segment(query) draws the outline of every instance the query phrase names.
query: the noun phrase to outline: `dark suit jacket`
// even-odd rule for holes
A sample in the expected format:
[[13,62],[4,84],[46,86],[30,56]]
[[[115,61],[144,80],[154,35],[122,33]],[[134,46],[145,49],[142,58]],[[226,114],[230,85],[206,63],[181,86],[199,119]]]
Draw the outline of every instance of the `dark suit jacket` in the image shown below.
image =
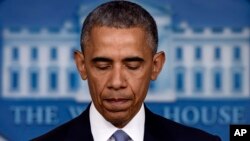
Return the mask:
[[[216,136],[207,133],[198,129],[193,128],[185,126],[157,115],[153,113],[145,106],[145,122],[144,141],[220,141],[220,138]],[[89,114],[89,106],[81,115],[66,123],[49,132],[46,134],[32,140],[33,141],[93,141],[93,138],[90,127]]]

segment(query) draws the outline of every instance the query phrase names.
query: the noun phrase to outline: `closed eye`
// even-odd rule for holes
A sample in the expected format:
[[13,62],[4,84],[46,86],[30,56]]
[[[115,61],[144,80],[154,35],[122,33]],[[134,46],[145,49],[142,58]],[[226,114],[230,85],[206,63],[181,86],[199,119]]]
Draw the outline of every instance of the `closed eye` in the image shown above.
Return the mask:
[[112,66],[110,64],[105,62],[106,63],[100,62],[99,62],[95,64],[95,67],[100,70],[106,70],[110,68]]
[[100,70],[106,70],[110,68],[112,63],[112,60],[108,58],[104,57],[96,57],[92,59],[92,61],[95,67]]
[[128,57],[123,60],[124,63],[127,68],[131,70],[135,70],[139,69],[142,65],[144,61],[144,59],[140,57],[136,56],[132,57]]
[[126,62],[126,67],[131,70],[136,70],[140,68],[141,64],[141,62],[128,62],[127,64]]

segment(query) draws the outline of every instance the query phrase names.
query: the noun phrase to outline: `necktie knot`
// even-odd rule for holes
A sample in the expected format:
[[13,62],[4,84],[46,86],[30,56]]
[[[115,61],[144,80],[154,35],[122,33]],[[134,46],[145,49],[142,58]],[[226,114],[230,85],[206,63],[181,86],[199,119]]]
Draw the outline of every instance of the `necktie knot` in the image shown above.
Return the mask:
[[122,130],[117,130],[112,136],[115,140],[116,141],[129,141],[130,139],[131,138],[127,135],[129,134],[127,134]]

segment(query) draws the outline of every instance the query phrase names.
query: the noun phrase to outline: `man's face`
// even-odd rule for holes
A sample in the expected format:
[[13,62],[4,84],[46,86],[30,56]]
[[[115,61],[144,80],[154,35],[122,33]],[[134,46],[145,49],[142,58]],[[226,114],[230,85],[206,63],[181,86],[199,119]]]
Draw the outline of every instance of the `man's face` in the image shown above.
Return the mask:
[[[117,127],[123,127],[132,119],[139,110],[146,96],[150,81],[156,79],[159,72],[164,61],[164,52],[153,56],[152,50],[148,45],[146,32],[140,28],[133,28],[121,29],[106,27],[94,27],[91,32],[83,54],[79,52],[75,55],[77,66],[83,79],[87,79],[92,100],[99,113],[108,121]],[[156,56],[161,56],[162,60],[160,67],[160,69],[155,61],[160,58]]]

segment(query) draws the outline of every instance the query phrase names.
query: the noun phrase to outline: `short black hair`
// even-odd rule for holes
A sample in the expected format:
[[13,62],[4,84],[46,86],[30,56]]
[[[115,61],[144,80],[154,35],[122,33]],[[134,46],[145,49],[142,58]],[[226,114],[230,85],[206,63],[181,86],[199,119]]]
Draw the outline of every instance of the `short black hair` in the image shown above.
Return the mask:
[[149,45],[152,49],[153,53],[157,53],[158,41],[158,33],[156,23],[152,16],[143,8],[137,4],[127,1],[111,1],[106,3],[102,4],[93,10],[86,18],[83,24],[81,34],[81,40],[80,42],[82,51],[84,51],[84,48],[89,37],[89,35],[91,31],[94,27],[102,27],[107,26],[105,27],[124,28],[131,28],[136,27],[141,28],[146,32],[147,36]]

